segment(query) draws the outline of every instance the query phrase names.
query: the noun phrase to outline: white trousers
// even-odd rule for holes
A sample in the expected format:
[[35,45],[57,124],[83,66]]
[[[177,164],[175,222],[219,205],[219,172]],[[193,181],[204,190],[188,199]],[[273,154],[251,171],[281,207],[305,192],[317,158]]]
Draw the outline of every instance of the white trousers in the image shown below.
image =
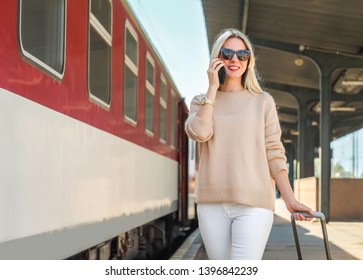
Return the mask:
[[268,209],[251,207],[245,205],[235,204],[198,204],[197,209],[199,224],[199,228],[207,253],[209,260],[216,260],[230,259],[234,260],[261,260],[270,234],[273,222],[273,211]]

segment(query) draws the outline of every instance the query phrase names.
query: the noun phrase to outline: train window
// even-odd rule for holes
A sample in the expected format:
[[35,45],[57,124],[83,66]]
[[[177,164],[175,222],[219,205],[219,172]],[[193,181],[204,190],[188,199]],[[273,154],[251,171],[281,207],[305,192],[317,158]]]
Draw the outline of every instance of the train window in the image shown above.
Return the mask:
[[161,73],[160,92],[160,96],[159,100],[160,104],[159,108],[159,136],[160,140],[162,143],[166,143],[166,120],[167,104],[166,99],[167,95],[166,77],[162,74]]
[[135,31],[129,22],[130,21],[126,21],[125,28],[125,56],[124,79],[124,95],[123,93],[124,103],[123,101],[125,119],[132,123],[132,124],[136,124],[137,120],[137,88],[138,66],[138,46],[137,35]]
[[102,26],[106,30],[108,34],[111,34],[111,30],[112,26],[111,21],[111,15],[112,11],[111,6],[111,1],[97,0],[91,0],[91,12],[93,16],[97,19]]
[[20,0],[19,13],[19,38],[21,50],[26,59],[48,73],[60,79],[63,77],[64,70],[65,38],[65,4],[66,0],[56,0],[52,1],[46,0],[34,0],[30,1]]
[[170,104],[170,145],[175,148],[176,146],[176,130],[177,112],[177,100],[175,92],[172,89],[171,93]]
[[111,1],[97,0],[90,0],[89,29],[89,39],[88,46],[89,50],[88,75],[88,82],[90,97],[98,103],[108,108],[110,103],[111,81],[111,56],[112,38],[111,34],[112,14]]
[[149,53],[147,53],[146,58],[146,65],[145,70],[146,84],[145,89],[146,87],[145,94],[145,127],[146,131],[150,134],[153,134],[154,130],[154,104],[155,86],[154,88],[155,82],[155,63],[153,59]]
[[146,84],[151,87],[154,88],[155,81],[155,64],[153,59],[149,53],[147,53],[146,68]]

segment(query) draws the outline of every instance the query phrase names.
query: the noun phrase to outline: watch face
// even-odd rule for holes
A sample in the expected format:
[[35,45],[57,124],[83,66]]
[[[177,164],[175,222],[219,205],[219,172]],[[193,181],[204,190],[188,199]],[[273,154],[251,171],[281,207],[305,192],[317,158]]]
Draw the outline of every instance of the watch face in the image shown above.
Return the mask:
[[215,102],[214,101],[209,99],[205,96],[201,99],[201,105],[204,105],[209,104],[214,107]]

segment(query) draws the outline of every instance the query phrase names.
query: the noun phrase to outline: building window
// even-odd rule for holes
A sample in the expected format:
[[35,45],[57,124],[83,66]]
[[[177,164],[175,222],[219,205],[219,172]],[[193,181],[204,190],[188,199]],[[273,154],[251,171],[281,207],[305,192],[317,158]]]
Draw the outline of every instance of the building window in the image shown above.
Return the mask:
[[124,114],[126,119],[132,123],[136,125],[137,119],[137,89],[138,67],[138,44],[137,35],[135,31],[129,22],[130,21],[126,21],[125,28],[125,51],[124,56],[125,60],[124,75],[124,89],[123,98]]
[[43,70],[59,78],[63,78],[65,55],[65,0],[55,0],[51,1],[47,0],[34,0],[30,1],[20,0],[19,33],[20,44],[23,55],[32,63],[39,67]]
[[107,108],[110,103],[111,81],[111,57],[112,37],[111,33],[112,27],[112,9],[110,0],[91,0],[89,3],[90,7],[89,20],[89,41],[88,84],[91,98],[102,105],[106,105]]
[[[331,174],[331,178],[363,178],[363,128],[355,131],[337,139],[331,142],[332,153]],[[320,165],[316,166],[320,168]]]
[[161,73],[160,82],[160,92],[159,105],[160,103],[159,110],[159,137],[161,141],[161,142],[166,143],[166,122],[167,102],[167,91],[166,80],[165,76]]
[[155,85],[155,63],[153,59],[149,53],[147,53],[146,58],[146,64],[145,71],[146,71],[145,75],[146,79],[145,84],[145,113],[144,111],[145,117],[145,127],[146,131],[152,134],[153,134],[154,130],[154,107]]
[[172,147],[176,147],[177,143],[176,142],[176,127],[178,115],[177,112],[177,98],[175,93],[172,89],[170,99],[170,144]]

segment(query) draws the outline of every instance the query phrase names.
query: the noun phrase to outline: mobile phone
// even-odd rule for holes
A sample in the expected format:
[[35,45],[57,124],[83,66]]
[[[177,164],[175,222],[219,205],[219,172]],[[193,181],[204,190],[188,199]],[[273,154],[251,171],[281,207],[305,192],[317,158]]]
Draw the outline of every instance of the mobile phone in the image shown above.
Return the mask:
[[224,65],[218,72],[219,82],[221,85],[224,84],[225,79],[226,75],[226,71]]

